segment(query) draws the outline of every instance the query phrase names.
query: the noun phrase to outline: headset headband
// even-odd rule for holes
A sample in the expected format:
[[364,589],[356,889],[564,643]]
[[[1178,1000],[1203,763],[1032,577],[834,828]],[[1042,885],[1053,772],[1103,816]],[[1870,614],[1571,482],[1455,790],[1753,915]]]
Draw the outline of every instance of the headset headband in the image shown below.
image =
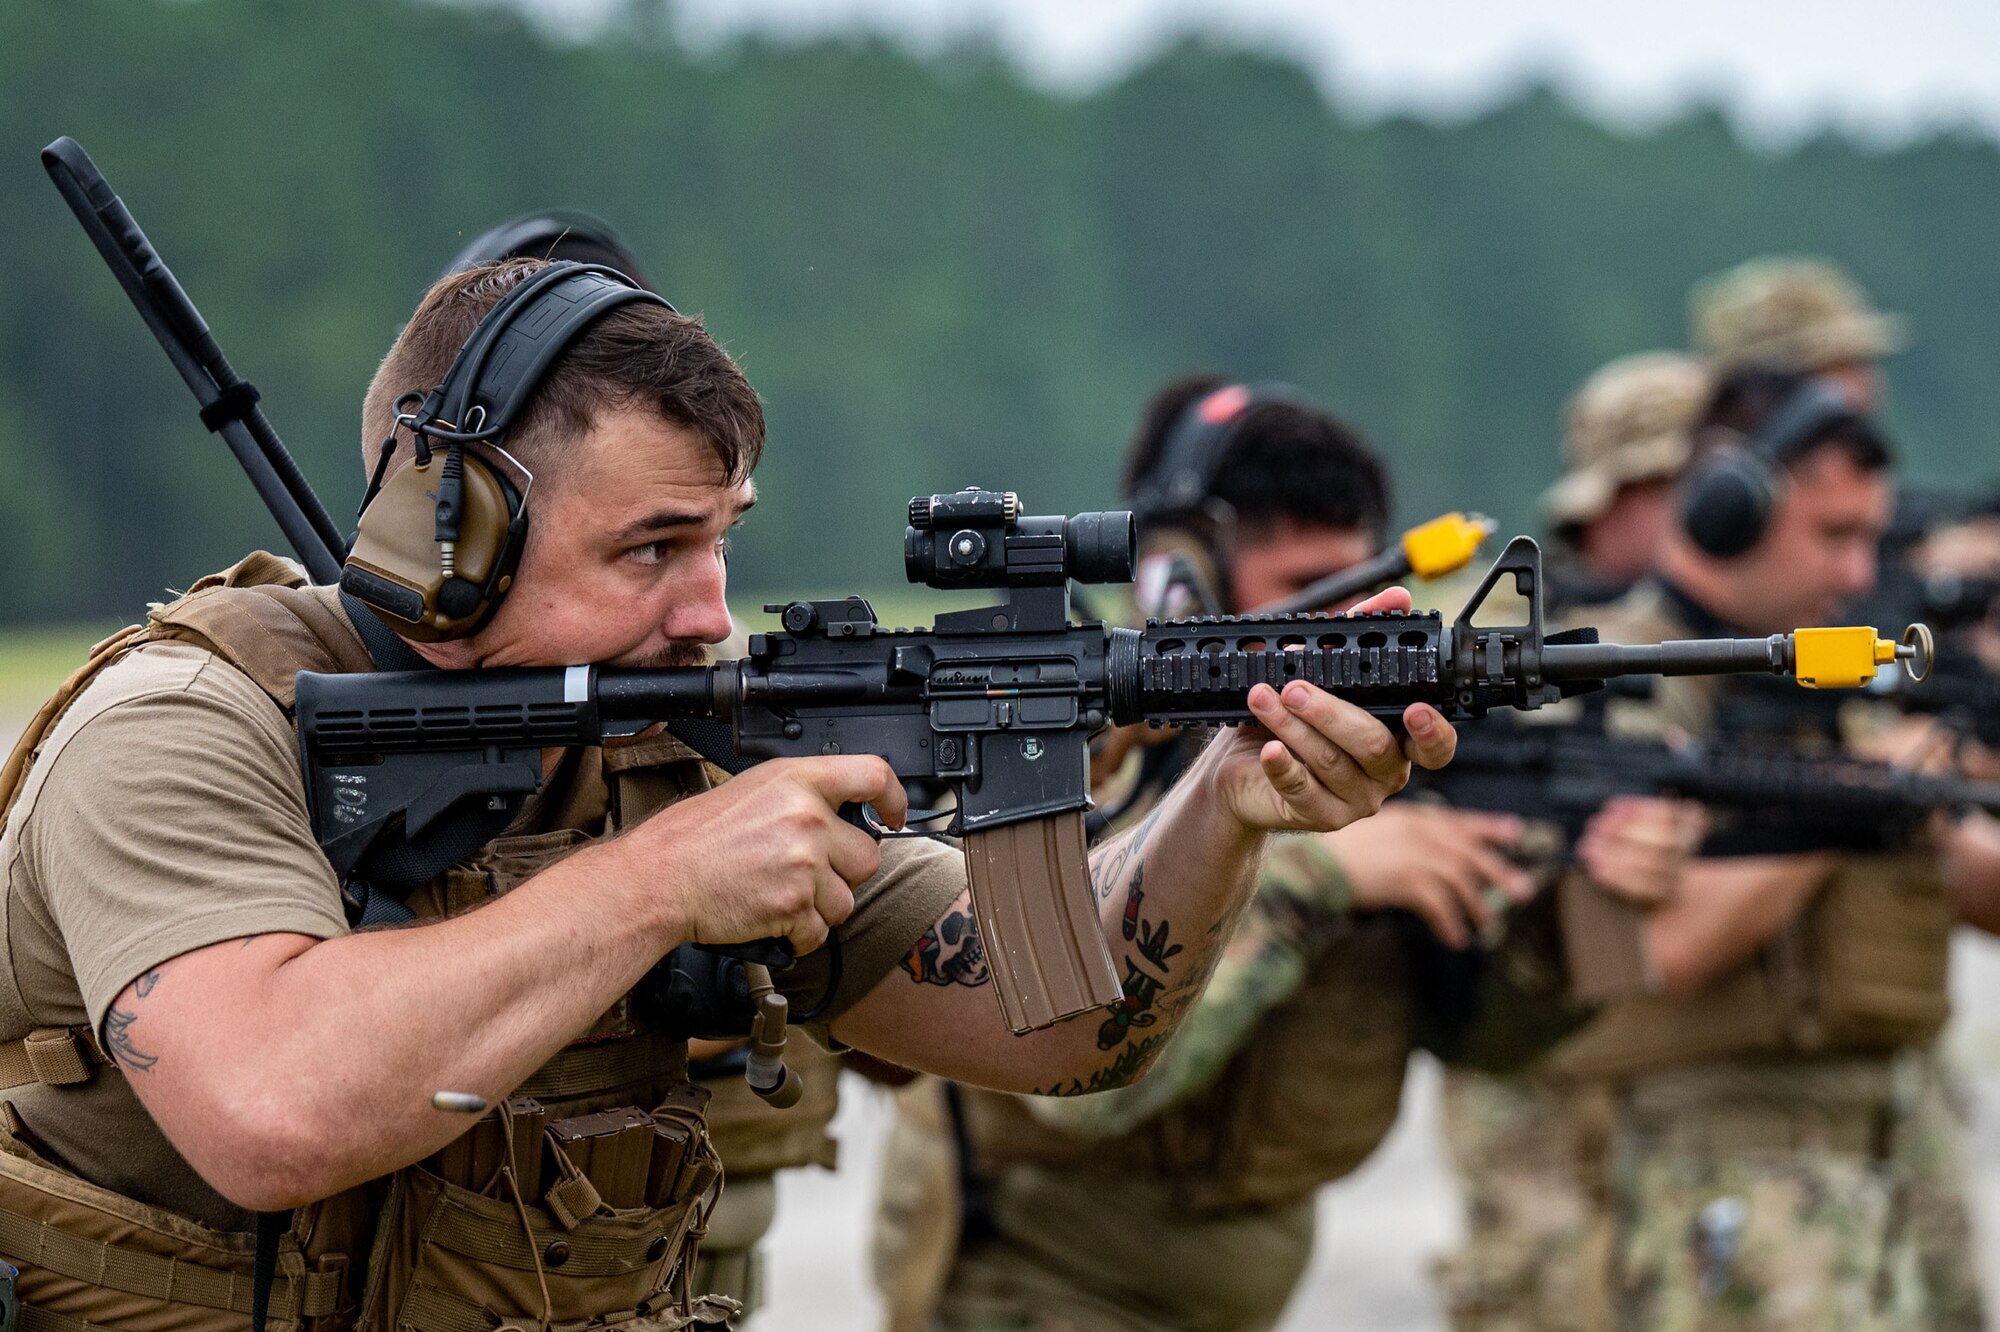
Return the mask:
[[655,303],[671,311],[671,304],[613,268],[554,260],[509,291],[482,319],[454,361],[443,382],[426,395],[410,423],[423,453],[427,436],[448,444],[502,438],[556,359],[588,324],[614,308],[633,303]]
[[1276,405],[1306,406],[1298,391],[1282,383],[1247,384],[1231,383],[1213,390],[1192,402],[1177,418],[1156,463],[1130,500],[1142,522],[1154,522],[1167,515],[1199,511],[1210,497],[1223,460],[1238,431],[1258,408]]
[[1805,380],[1781,401],[1761,425],[1751,432],[1746,446],[1773,466],[1780,465],[1838,425],[1858,425],[1865,429],[1872,429],[1840,389],[1822,377],[1814,376]]

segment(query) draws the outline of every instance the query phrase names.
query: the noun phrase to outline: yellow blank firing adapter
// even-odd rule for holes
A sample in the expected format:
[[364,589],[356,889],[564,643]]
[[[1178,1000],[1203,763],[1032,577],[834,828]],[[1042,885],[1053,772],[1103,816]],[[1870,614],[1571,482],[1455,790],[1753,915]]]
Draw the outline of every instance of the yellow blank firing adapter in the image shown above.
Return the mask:
[[1495,529],[1496,523],[1482,515],[1453,512],[1413,528],[1403,534],[1401,543],[1412,574],[1425,579],[1433,579],[1460,569],[1476,555],[1483,542]]
[[1817,689],[1857,688],[1875,679],[1878,667],[1900,660],[1911,680],[1920,681],[1929,675],[1934,655],[1934,639],[1927,625],[1912,624],[1904,631],[1900,643],[1879,637],[1870,626],[1833,627],[1800,629],[1793,633],[1794,674],[1801,687]]

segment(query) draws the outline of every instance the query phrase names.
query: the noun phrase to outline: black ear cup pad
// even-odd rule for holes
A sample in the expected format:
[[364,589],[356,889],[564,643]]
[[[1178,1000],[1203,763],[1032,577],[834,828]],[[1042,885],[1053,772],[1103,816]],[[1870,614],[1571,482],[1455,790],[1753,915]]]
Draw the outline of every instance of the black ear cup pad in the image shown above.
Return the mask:
[[1756,545],[1763,535],[1776,500],[1776,484],[1771,468],[1761,457],[1741,448],[1729,448],[1704,461],[1686,485],[1682,505],[1683,528],[1698,548],[1714,557],[1724,559],[1740,556]]

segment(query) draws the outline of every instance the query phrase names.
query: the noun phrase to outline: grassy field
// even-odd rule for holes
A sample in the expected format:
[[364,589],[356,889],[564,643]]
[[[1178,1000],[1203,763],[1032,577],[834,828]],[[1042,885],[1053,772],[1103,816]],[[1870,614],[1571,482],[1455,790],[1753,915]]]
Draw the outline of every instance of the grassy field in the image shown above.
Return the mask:
[[55,687],[81,662],[90,647],[118,627],[106,624],[0,628],[0,739],[9,747],[18,731]]

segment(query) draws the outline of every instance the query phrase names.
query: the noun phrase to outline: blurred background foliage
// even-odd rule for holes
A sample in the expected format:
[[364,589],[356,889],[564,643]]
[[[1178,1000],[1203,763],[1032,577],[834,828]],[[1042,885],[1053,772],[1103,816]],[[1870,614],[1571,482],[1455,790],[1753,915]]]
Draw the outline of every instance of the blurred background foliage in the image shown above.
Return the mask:
[[279,537],[41,173],[35,152],[61,132],[82,140],[160,246],[343,523],[359,494],[358,407],[368,375],[427,281],[465,237],[506,215],[555,204],[598,211],[625,232],[681,309],[703,312],[767,398],[772,428],[759,508],[738,547],[736,583],[750,593],[830,593],[898,584],[902,503],[909,494],[976,483],[1018,488],[1038,512],[1110,505],[1117,454],[1140,402],[1160,380],[1194,366],[1294,382],[1367,430],[1394,461],[1404,517],[1472,506],[1525,529],[1552,471],[1563,396],[1603,359],[1684,339],[1684,293],[1694,278],[1763,250],[1823,252],[1851,268],[1883,305],[1912,316],[1917,343],[1892,364],[1891,421],[1921,479],[1991,474],[2000,404],[2000,267],[1988,228],[2000,211],[2000,162],[1989,139],[1946,132],[1890,150],[1823,135],[1779,153],[1748,147],[1712,107],[1640,134],[1606,129],[1537,87],[1470,121],[1360,120],[1333,112],[1305,71],[1270,58],[1190,41],[1085,98],[1043,94],[976,45],[927,61],[870,39],[794,46],[749,39],[698,56],[676,47],[660,0],[639,0],[588,42],[558,42],[505,9],[464,9],[411,0],[11,0],[0,17],[0,514],[0,622],[129,618],[144,601]]

